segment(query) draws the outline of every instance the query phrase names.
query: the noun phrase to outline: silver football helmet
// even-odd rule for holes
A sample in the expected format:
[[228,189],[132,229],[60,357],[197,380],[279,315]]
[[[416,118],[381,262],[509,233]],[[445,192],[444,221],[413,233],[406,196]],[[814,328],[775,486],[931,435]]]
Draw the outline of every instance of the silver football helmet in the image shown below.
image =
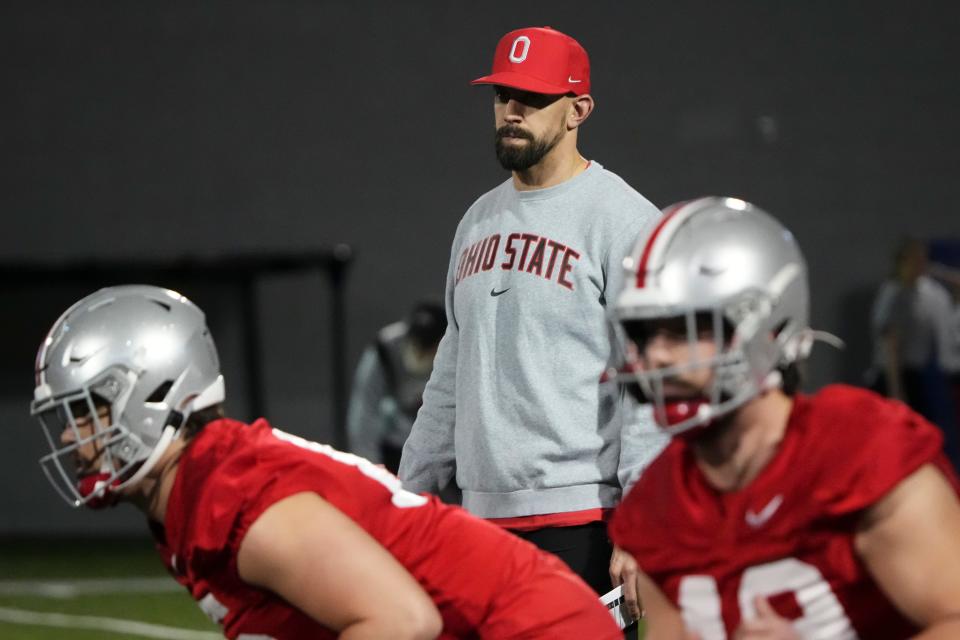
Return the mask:
[[[180,293],[154,286],[130,285],[104,288],[78,301],[57,320],[42,343],[36,359],[36,385],[30,413],[39,418],[52,452],[39,460],[49,480],[70,505],[96,508],[114,503],[116,491],[143,478],[156,463],[192,412],[223,402],[224,388],[217,352],[202,311]],[[101,452],[98,471],[80,470],[70,455],[89,443]],[[93,421],[92,432],[84,438],[76,425],[81,418]]]
[[[674,434],[707,424],[768,389],[782,385],[781,372],[808,355],[815,335],[809,326],[809,300],[806,263],[792,234],[769,214],[750,204],[734,198],[707,197],[667,207],[658,223],[644,232],[623,264],[628,272],[623,290],[614,303],[614,328],[624,348],[628,366],[618,379],[631,385],[643,402],[652,403],[657,424]],[[672,320],[681,337],[685,335],[691,347],[704,331],[713,336],[716,356],[657,369],[643,364],[641,355],[652,321]],[[712,368],[712,381],[702,398],[677,400],[666,397],[663,384],[682,372],[702,367]]]

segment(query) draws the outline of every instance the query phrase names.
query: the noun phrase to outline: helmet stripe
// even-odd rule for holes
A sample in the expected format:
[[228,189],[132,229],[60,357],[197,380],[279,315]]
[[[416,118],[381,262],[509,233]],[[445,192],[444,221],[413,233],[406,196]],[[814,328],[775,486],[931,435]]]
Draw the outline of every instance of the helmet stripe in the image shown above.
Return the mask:
[[660,221],[650,236],[645,246],[639,263],[637,268],[636,285],[637,288],[644,288],[645,284],[647,269],[647,265],[655,243],[659,235],[670,219],[689,202],[681,202],[667,209]]

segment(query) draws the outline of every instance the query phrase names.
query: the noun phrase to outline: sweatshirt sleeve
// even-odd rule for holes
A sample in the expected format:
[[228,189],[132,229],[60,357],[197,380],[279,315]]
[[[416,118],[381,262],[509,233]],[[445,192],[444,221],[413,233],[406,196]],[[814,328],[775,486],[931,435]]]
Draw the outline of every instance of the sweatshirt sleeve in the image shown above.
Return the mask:
[[[645,469],[669,442],[669,437],[655,425],[650,407],[636,405],[621,388],[620,398],[622,419],[620,453],[617,476],[625,494]],[[623,266],[623,259],[630,254],[641,230],[647,225],[656,223],[661,214],[653,205],[641,197],[642,204],[637,207],[636,218],[614,236],[609,246],[609,251],[605,264],[606,273],[605,294],[608,309],[612,308],[624,285],[627,271]],[[622,347],[613,344],[613,352],[617,358]],[[611,341],[617,340],[611,330]]]
[[406,489],[415,492],[437,493],[451,482],[456,472],[454,440],[454,430],[456,419],[456,381],[459,337],[459,329],[454,310],[455,271],[458,243],[455,237],[447,277],[445,295],[445,306],[448,323],[446,331],[438,347],[431,375],[423,393],[423,403],[403,448],[399,468],[399,475]]
[[626,396],[626,392],[621,392],[621,400],[623,408],[623,424],[621,432],[621,453],[618,469],[618,478],[625,495],[644,471],[669,443],[669,436],[654,423],[651,407],[638,405]]

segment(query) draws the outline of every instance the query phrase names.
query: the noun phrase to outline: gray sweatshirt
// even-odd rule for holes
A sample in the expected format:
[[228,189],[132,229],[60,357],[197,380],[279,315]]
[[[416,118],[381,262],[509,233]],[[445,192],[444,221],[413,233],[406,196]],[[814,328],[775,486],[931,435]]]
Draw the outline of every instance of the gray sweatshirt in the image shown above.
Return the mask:
[[666,442],[645,414],[638,414],[615,385],[599,383],[604,370],[616,361],[605,307],[619,292],[625,273],[622,264],[642,227],[660,215],[658,209],[614,174],[593,161],[584,172],[557,186],[533,191],[516,191],[510,179],[479,198],[461,220],[454,239],[446,286],[447,332],[441,341],[421,408],[403,451],[399,474],[408,490],[437,492],[455,476],[463,495],[463,506],[478,516],[493,518],[569,512],[617,505],[623,484],[632,481]]

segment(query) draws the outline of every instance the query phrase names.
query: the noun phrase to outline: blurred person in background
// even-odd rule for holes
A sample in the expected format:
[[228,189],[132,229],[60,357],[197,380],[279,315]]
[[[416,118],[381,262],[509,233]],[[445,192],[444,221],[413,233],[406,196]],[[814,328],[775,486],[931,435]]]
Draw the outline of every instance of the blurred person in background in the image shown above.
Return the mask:
[[428,301],[421,301],[416,304],[405,319],[383,327],[363,353],[356,370],[347,416],[349,448],[352,452],[373,462],[382,464],[393,473],[397,473],[402,447],[408,436],[422,402],[423,391],[432,370],[437,347],[446,329],[447,321],[442,305]]
[[881,286],[874,301],[871,313],[871,325],[874,342],[874,363],[868,385],[877,392],[902,401],[943,430],[945,438],[945,450],[956,468],[960,471],[960,438],[957,429],[957,411],[950,385],[950,377],[960,371],[951,323],[954,313],[954,305],[948,289],[929,274],[928,246],[917,238],[906,238],[896,250],[892,274]]
[[202,311],[179,293],[158,287],[131,285],[103,289],[77,302],[58,318],[37,352],[32,414],[38,418],[51,450],[40,462],[49,480],[71,506],[97,509],[128,501],[144,513],[164,565],[229,638],[394,640],[440,638],[540,639],[621,637],[619,629],[591,589],[556,558],[506,532],[436,498],[404,491],[397,477],[367,460],[274,428],[262,417],[249,425],[223,416],[225,389],[217,352]]
[[731,198],[703,198],[667,207],[660,226],[641,236],[626,262],[630,277],[612,305],[629,364],[621,380],[641,401],[651,405],[658,425],[673,436],[670,445],[644,472],[615,512],[609,530],[635,578],[624,582],[624,597],[635,614],[646,608],[646,640],[712,640],[960,638],[960,484],[943,453],[941,432],[904,404],[857,387],[833,383],[810,395],[800,391],[802,367],[815,339],[831,340],[810,327],[807,263],[791,233],[772,216],[744,201]]

